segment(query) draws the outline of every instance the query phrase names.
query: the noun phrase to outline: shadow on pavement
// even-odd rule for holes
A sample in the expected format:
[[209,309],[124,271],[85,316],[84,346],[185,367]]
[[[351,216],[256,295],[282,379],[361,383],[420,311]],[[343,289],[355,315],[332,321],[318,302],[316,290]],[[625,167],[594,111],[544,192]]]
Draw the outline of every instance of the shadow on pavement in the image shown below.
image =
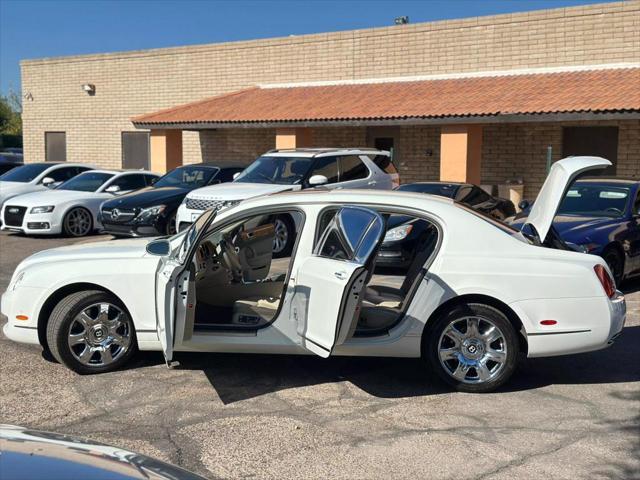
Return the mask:
[[[419,359],[348,357],[339,357],[324,359],[312,356],[236,354],[177,353],[176,358],[179,362],[177,369],[203,371],[222,401],[226,404],[292,388],[347,381],[373,396],[383,398],[401,398],[446,393],[450,390],[429,373]],[[553,384],[598,384],[640,381],[640,364],[637,359],[640,342],[640,326],[626,327],[615,344],[607,349],[589,353],[560,357],[533,359],[523,359],[512,379],[499,391],[512,392],[538,388]],[[142,352],[129,368],[139,368],[163,363],[162,355],[154,352]]]

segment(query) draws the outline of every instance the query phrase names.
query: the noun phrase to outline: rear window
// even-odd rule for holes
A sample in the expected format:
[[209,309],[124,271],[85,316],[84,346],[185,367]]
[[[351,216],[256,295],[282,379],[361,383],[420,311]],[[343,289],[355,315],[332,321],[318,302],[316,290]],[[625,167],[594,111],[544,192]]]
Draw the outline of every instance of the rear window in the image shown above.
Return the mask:
[[459,202],[455,202],[455,205],[464,210],[485,221],[489,223],[500,230],[512,236],[521,236],[521,232],[517,229],[490,216],[482,212],[475,210],[467,205]]
[[379,168],[388,174],[398,174],[398,171],[395,166],[392,162],[391,157],[386,155],[378,155],[371,159],[376,165]]

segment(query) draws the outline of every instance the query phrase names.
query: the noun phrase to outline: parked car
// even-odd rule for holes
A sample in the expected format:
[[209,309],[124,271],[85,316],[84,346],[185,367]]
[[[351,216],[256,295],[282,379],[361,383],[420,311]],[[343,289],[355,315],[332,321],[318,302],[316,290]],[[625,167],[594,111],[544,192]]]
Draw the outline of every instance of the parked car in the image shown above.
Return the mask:
[[63,434],[42,431],[8,425],[0,425],[0,472],[3,479],[10,480],[18,479],[25,480],[89,479],[112,480],[205,480],[204,478],[178,467],[153,458],[116,447]]
[[510,200],[498,197],[491,196],[481,188],[475,185],[466,183],[444,182],[419,182],[415,183],[404,184],[398,187],[398,190],[422,193],[443,196],[465,204],[476,210],[487,214],[499,220],[503,220],[516,214],[516,210],[514,205]]
[[[579,179],[565,194],[557,214],[553,221],[553,226],[562,240],[582,251],[601,256],[607,263],[618,286],[627,278],[640,274],[640,181],[606,178]],[[526,222],[531,206],[525,203],[523,211],[517,215],[512,223],[514,227],[519,227]]]
[[426,248],[425,244],[434,240],[434,226],[423,222],[418,221],[413,217],[405,215],[391,215],[387,220],[386,226],[387,230],[384,237],[377,254],[376,263],[376,267],[388,267],[404,269],[408,268],[412,265],[417,254]]
[[21,194],[38,191],[42,191],[48,188],[53,188],[81,173],[95,168],[87,165],[62,162],[42,162],[40,163],[29,163],[19,167],[15,168],[0,176],[0,207],[10,198]]
[[66,181],[54,189],[20,195],[12,198],[4,204],[1,211],[2,229],[17,231],[32,235],[49,234],[62,234],[73,237],[81,237],[89,234],[100,227],[98,216],[100,205],[108,198],[142,188],[154,182],[159,176],[151,172],[139,171],[91,170],[80,174]]
[[[383,194],[370,190],[293,192],[250,199],[231,208],[207,210],[188,230],[168,238],[80,244],[36,253],[18,265],[1,300],[2,312],[8,319],[3,332],[10,340],[44,346],[61,363],[82,375],[110,371],[124,366],[137,349],[163,351],[167,363],[172,364],[175,351],[194,351],[369,356],[422,357],[442,379],[461,391],[488,392],[505,383],[513,373],[520,351],[532,358],[577,353],[606,348],[622,330],[626,313],[625,297],[616,290],[607,265],[600,257],[542,246],[564,192],[578,174],[612,165],[605,159],[575,156],[554,164],[527,221],[540,238],[530,240],[520,232],[462,204],[443,198],[393,191]],[[375,252],[385,236],[385,217],[394,214],[409,215],[434,227],[430,251],[420,251],[406,289],[378,285],[370,273],[375,265]],[[279,214],[296,216],[296,244],[289,259],[272,262],[275,225],[264,220]]]
[[8,148],[4,148],[0,153],[0,163],[4,162],[13,163],[18,163],[22,164],[24,159],[23,154],[22,148],[10,147]]
[[17,167],[23,166],[23,163],[21,159],[13,158],[12,157],[0,154],[0,176]]
[[118,236],[146,236],[171,235],[176,233],[176,213],[179,206],[189,191],[208,185],[213,185],[231,181],[236,173],[241,172],[243,168],[238,166],[219,166],[207,163],[177,167],[165,175],[152,185],[130,194],[106,201],[101,208],[101,222],[105,232]]
[[[222,208],[233,205],[245,199],[273,193],[317,187],[331,188],[360,188],[391,189],[399,184],[399,175],[391,160],[389,152],[373,149],[351,148],[338,149],[332,148],[318,148],[314,149],[295,149],[273,150],[260,157],[249,166],[232,182],[228,184],[211,186],[189,192],[178,209],[177,218],[179,230],[187,229],[207,208]],[[280,216],[275,219],[276,235],[273,247],[276,256],[286,256],[291,250],[295,240],[293,233],[295,226],[289,216]]]

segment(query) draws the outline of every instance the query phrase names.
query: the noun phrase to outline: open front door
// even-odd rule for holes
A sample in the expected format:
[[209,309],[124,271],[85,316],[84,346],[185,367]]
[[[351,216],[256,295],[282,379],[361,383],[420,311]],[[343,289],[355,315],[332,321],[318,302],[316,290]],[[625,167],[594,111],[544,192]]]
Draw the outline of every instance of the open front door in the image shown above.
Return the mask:
[[362,298],[361,294],[373,269],[375,254],[385,232],[385,222],[377,212],[369,209],[354,207],[344,207],[337,212],[322,234],[312,257],[308,258],[298,270],[292,312],[302,344],[306,349],[322,357],[328,357],[335,346],[344,342],[358,319]]

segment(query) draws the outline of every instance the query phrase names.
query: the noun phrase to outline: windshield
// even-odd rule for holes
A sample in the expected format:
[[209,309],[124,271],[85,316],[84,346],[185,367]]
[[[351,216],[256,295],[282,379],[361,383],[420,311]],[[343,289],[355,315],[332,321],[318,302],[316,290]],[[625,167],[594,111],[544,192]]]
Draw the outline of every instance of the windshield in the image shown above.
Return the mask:
[[460,185],[452,184],[424,184],[416,183],[414,184],[405,184],[398,187],[397,190],[401,191],[414,192],[437,195],[453,199]]
[[192,190],[207,185],[209,182],[218,171],[216,167],[206,167],[194,165],[177,168],[168,173],[155,182],[154,187],[173,187]]
[[9,181],[14,182],[27,183],[33,180],[44,171],[53,165],[47,164],[28,164],[23,166],[17,167],[0,176],[0,181]]
[[570,188],[561,203],[558,211],[558,215],[575,215],[590,216],[619,217],[623,215],[626,209],[630,194],[629,188],[592,184],[577,184]]
[[74,191],[95,192],[106,182],[114,176],[114,174],[97,172],[85,172],[61,184],[56,190],[69,190]]
[[235,182],[256,183],[267,183],[289,185],[293,185],[300,184],[309,171],[313,163],[313,159],[305,157],[279,157],[261,156],[249,166],[236,178]]

